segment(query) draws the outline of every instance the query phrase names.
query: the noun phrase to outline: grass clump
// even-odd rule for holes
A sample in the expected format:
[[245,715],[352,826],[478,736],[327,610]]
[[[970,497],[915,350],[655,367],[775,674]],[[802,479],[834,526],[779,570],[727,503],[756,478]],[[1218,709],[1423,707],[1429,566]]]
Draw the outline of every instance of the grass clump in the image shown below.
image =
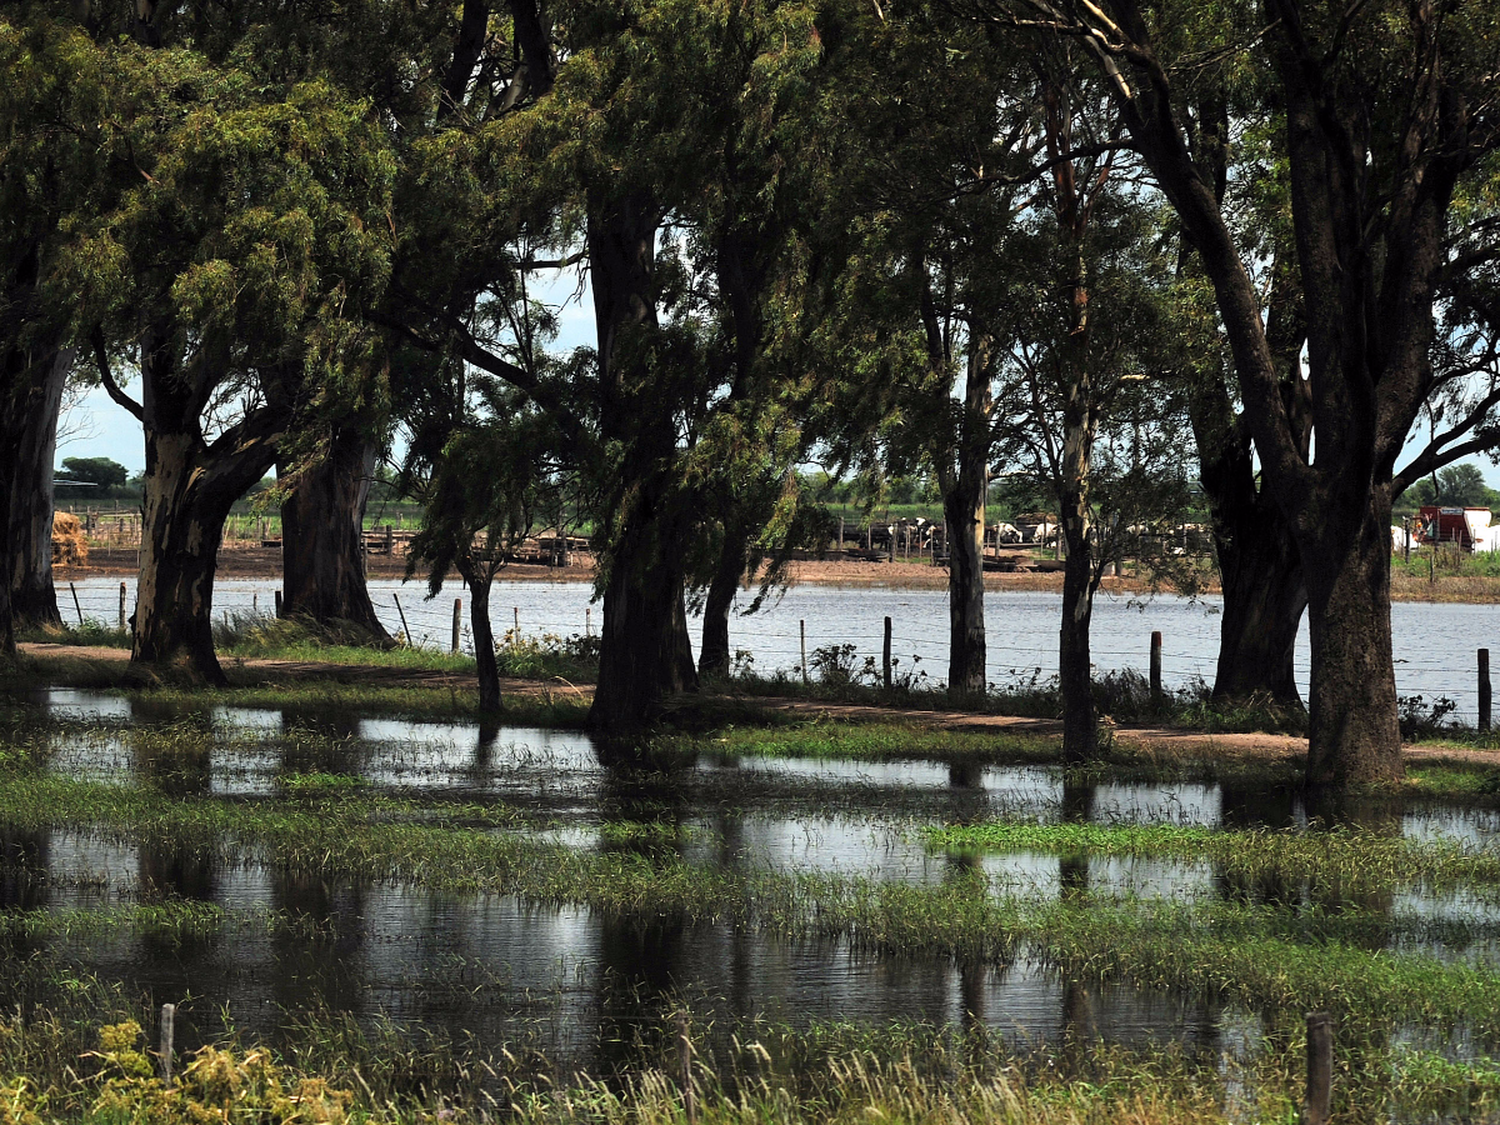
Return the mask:
[[685,751],[694,750],[772,758],[795,758],[880,761],[932,759],[1000,762],[1055,761],[1060,757],[1061,739],[990,732],[943,730],[906,723],[802,721],[769,727],[732,727],[704,737],[668,736],[658,740],[665,747]]
[[548,633],[539,637],[522,634],[512,629],[505,632],[497,645],[497,663],[501,675],[538,680],[560,680],[570,683],[592,683],[597,679],[602,638],[573,634],[565,637]]
[[925,834],[934,846],[958,850],[1023,851],[1074,857],[1153,857],[1208,862],[1226,873],[1254,879],[1307,881],[1353,889],[1383,889],[1422,884],[1436,890],[1461,886],[1500,887],[1500,853],[1454,840],[1417,841],[1377,831],[1341,827],[1320,831],[1268,830],[1224,831],[1189,825],[1155,824],[1149,825],[1082,823],[1043,824],[996,821],[979,824],[928,829]]
[[17,641],[87,647],[131,648],[132,634],[128,628],[122,629],[95,618],[86,618],[79,624],[58,623],[20,631],[17,636]]

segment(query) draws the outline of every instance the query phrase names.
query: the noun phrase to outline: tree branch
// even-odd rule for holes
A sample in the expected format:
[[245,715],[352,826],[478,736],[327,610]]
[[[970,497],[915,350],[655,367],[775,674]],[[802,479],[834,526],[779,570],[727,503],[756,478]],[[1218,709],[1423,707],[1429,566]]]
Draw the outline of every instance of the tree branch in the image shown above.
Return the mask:
[[102,385],[113,402],[144,424],[144,412],[142,406],[124,393],[113,376],[108,359],[102,328],[96,324],[90,334],[96,362],[100,372]]

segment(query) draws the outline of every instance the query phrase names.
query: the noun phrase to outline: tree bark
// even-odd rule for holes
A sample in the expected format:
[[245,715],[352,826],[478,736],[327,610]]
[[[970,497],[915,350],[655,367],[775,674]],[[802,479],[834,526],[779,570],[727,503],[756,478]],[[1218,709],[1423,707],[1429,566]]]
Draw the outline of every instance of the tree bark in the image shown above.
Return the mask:
[[613,735],[649,724],[668,695],[698,688],[686,618],[684,551],[691,514],[674,477],[677,439],[673,414],[662,406],[677,376],[671,356],[659,353],[654,276],[654,246],[660,211],[656,200],[641,194],[592,204],[587,242],[599,345],[602,436],[621,450],[608,520],[599,676],[588,724]]
[[622,565],[627,555],[648,563],[640,551],[630,549],[617,555],[604,591],[599,677],[588,720],[590,727],[612,734],[635,730],[657,717],[666,696],[698,689],[687,625],[684,582],[680,574],[665,566],[637,566],[633,571]]
[[60,624],[52,572],[52,532],[54,508],[54,472],[58,419],[63,389],[76,352],[70,348],[61,348],[33,363],[18,415],[11,420],[13,428],[4,446],[11,492],[6,549],[11,558],[10,601],[15,627],[24,628]]
[[1364,511],[1337,522],[1313,549],[1303,554],[1308,591],[1312,670],[1310,686],[1308,784],[1311,789],[1336,788],[1377,780],[1399,780],[1404,774],[1394,678],[1390,606],[1390,487],[1372,489]]
[[377,451],[358,431],[335,427],[325,458],[297,475],[291,491],[281,509],[283,532],[284,616],[303,616],[322,626],[353,625],[385,645],[392,641],[375,613],[368,591],[363,560],[363,522]]
[[[1284,517],[1264,500],[1249,511],[1222,514],[1216,509],[1214,522],[1223,591],[1223,609],[1213,698],[1217,700],[1241,700],[1264,695],[1278,703],[1300,708],[1303,703],[1295,679],[1294,661],[1296,640],[1309,601],[1299,554]],[[1221,523],[1234,529],[1224,534],[1219,533]]]
[[1092,692],[1092,674],[1090,636],[1094,573],[1092,544],[1084,521],[1081,535],[1076,532],[1081,522],[1064,514],[1061,532],[1067,541],[1059,643],[1059,683],[1063,712],[1063,757],[1066,765],[1078,765],[1094,760],[1098,753],[1097,720]]

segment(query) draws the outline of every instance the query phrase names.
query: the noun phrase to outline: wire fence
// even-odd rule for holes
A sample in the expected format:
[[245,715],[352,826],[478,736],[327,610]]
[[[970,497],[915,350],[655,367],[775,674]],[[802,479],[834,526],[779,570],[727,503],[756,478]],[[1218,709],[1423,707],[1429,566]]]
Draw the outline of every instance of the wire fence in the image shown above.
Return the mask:
[[[763,674],[784,671],[800,676],[804,646],[810,665],[821,650],[849,649],[835,654],[857,669],[881,667],[885,617],[892,617],[892,652],[896,675],[932,684],[946,682],[950,616],[945,592],[884,588],[798,586],[751,615],[736,614],[730,621],[730,643],[742,666]],[[1145,603],[1100,597],[1093,618],[1091,654],[1096,674],[1127,670],[1148,674],[1151,632],[1163,632],[1162,683],[1170,691],[1213,682],[1219,642],[1218,601],[1161,596]],[[1479,718],[1478,648],[1500,645],[1500,606],[1398,603],[1392,607],[1398,694],[1423,697],[1428,705],[1444,697],[1455,702],[1453,717],[1473,724]],[[989,594],[986,599],[987,678],[998,690],[1044,683],[1056,674],[1060,595],[1038,592]],[[497,638],[512,630],[524,639],[598,635],[603,615],[586,582],[499,581],[491,594],[491,621]],[[369,586],[378,618],[393,635],[405,632],[415,646],[448,649],[452,644],[455,598],[461,598],[459,649],[472,654],[468,601],[461,586],[452,583],[430,600],[421,584],[374,579]],[[90,620],[112,628],[134,612],[134,580],[88,579],[58,588],[59,607],[67,620]],[[269,579],[222,579],[215,587],[215,618],[238,613],[273,613],[278,581]],[[1293,665],[1305,697],[1310,662],[1304,628]]]

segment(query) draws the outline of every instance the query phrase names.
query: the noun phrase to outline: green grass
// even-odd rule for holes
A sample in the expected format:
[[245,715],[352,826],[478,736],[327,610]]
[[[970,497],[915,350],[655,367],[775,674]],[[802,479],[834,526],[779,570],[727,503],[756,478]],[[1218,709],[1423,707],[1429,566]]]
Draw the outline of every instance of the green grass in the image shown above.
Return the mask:
[[[1372,914],[1346,901],[1349,894],[1378,888],[1380,880],[1343,866],[1324,872],[1322,856],[1335,852],[1352,858],[1377,841],[1354,837],[1327,849],[1316,841],[1280,861],[1305,882],[1313,903],[1323,892],[1336,895],[1338,910],[1305,905],[1300,911],[1236,902],[1180,903],[1092,896],[1056,902],[993,885],[978,872],[958,873],[938,886],[888,884],[851,876],[698,867],[659,848],[580,850],[535,840],[515,826],[516,811],[482,806],[435,806],[351,792],[284,802],[236,803],[43,777],[21,770],[0,790],[0,822],[21,833],[63,825],[82,826],[110,838],[165,842],[220,863],[260,862],[279,870],[356,883],[401,883],[449,894],[504,894],[537,906],[581,905],[605,917],[678,918],[685,923],[723,923],[789,939],[840,940],[855,950],[1006,966],[1022,955],[1057,966],[1064,974],[1230,999],[1256,1009],[1298,1010],[1324,1005],[1355,1021],[1469,1021],[1483,1033],[1500,1034],[1500,978],[1484,967],[1382,949],[1391,936],[1431,937],[1433,925],[1421,918]],[[1496,860],[1426,845],[1404,849],[1404,869],[1373,855],[1368,864],[1391,875],[1491,880]],[[1199,838],[1176,831],[1157,834],[1154,848],[1185,850]],[[1125,832],[1093,841],[1108,847],[1145,846]],[[1494,924],[1474,923],[1466,936],[1494,936]],[[1031,846],[1049,842],[1044,833],[1026,838]],[[607,828],[601,842],[619,844]]]
[[20,642],[45,643],[74,646],[107,647],[129,649],[133,643],[130,630],[117,628],[95,619],[86,618],[82,624],[70,624],[66,622],[56,626],[19,631],[16,639]]
[[701,736],[678,735],[659,738],[662,747],[681,751],[700,750],[774,758],[798,758],[877,761],[935,759],[948,761],[973,760],[992,762],[1058,761],[1061,750],[1060,739],[987,732],[941,730],[899,722],[804,721],[763,728],[732,727]]
[[1447,840],[1422,842],[1376,831],[1342,828],[1320,831],[1265,830],[1229,831],[1189,825],[1069,823],[1047,824],[997,821],[924,830],[924,837],[935,847],[954,850],[976,849],[995,852],[1029,852],[1068,857],[1161,858],[1213,864],[1218,871],[1241,878],[1336,886],[1348,894],[1419,886],[1441,891],[1463,885],[1493,892],[1500,887],[1500,851]]

